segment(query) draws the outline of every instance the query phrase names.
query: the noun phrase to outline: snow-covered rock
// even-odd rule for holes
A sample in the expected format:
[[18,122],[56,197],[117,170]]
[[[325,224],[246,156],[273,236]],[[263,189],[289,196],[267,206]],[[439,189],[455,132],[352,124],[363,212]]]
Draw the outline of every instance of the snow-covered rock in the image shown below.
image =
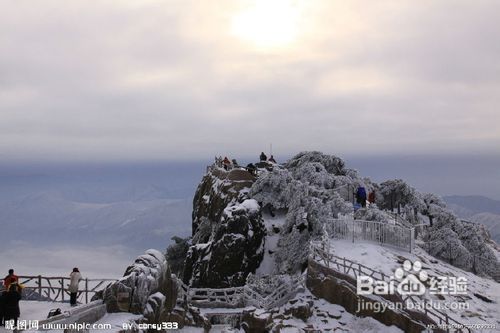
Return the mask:
[[[159,300],[158,294],[162,294],[168,300],[162,299],[162,305],[167,302],[175,304],[176,294],[172,292],[174,290],[169,268],[164,255],[159,251],[151,249],[144,254],[138,257],[132,265],[127,268],[123,277],[118,281],[106,287],[103,293],[103,298],[107,308],[107,312],[118,312],[123,311],[138,314],[147,314],[151,317],[151,311],[155,309],[150,305]],[[151,295],[157,295],[151,299]]]
[[240,286],[245,284],[247,275],[257,269],[263,258],[265,230],[261,214],[260,204],[247,196],[255,177],[244,169],[234,169],[228,172],[214,167],[205,175],[196,192],[193,207],[193,229],[192,246],[188,249],[183,275],[184,282],[192,286],[203,287],[223,287]]

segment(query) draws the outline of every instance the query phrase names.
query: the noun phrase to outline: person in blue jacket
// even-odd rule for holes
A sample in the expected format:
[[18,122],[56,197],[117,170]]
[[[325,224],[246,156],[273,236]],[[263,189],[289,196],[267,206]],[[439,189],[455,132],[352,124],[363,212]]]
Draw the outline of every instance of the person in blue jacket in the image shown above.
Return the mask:
[[358,187],[356,194],[357,203],[361,205],[361,207],[365,208],[366,207],[366,203],[367,195],[366,191],[364,187],[360,186],[361,187]]

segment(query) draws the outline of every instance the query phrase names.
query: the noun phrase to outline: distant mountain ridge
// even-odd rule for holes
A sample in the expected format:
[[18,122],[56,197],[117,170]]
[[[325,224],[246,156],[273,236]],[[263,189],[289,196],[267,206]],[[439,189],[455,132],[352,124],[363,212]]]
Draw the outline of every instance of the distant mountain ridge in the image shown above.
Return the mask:
[[172,199],[166,198],[154,187],[139,188],[130,195],[131,200],[102,203],[73,201],[58,190],[32,193],[22,197],[14,198],[7,202],[0,201],[0,221],[6,222],[2,227],[3,231],[0,235],[0,240],[4,246],[14,240],[20,240],[34,244],[42,244],[51,243],[56,238],[58,243],[103,245],[124,244],[131,248],[144,249],[151,247],[162,248],[166,242],[174,235],[187,235],[189,231],[189,222],[191,214],[192,204],[190,199]]
[[442,198],[449,204],[452,204],[460,206],[470,211],[474,214],[486,212],[496,214],[500,214],[500,200],[495,200],[484,196],[476,195],[464,196],[456,195],[451,196],[446,196]]

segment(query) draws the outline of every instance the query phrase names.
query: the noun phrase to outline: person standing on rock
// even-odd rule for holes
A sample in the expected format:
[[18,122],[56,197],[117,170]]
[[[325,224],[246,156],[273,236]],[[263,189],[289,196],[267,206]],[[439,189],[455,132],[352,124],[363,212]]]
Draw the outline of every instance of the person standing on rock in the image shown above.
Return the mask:
[[78,286],[81,279],[82,281],[81,273],[80,273],[78,268],[76,266],[70,274],[70,282],[69,286],[70,298],[70,305],[72,306],[76,306],[77,304],[77,300]]
[[267,161],[267,157],[265,153],[263,152],[262,151],[260,155],[260,159],[261,163],[263,161]]

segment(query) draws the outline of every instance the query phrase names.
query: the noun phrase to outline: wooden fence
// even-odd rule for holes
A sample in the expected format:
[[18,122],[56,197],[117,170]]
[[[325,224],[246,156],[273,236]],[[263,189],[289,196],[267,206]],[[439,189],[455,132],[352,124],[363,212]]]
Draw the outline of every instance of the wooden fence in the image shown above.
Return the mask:
[[[356,278],[359,276],[368,276],[379,281],[391,282],[390,276],[381,272],[354,261],[336,256],[329,251],[328,244],[320,242],[311,242],[310,247],[310,253],[309,258],[319,264],[343,274],[352,276]],[[402,300],[403,304],[407,305],[411,303],[413,309],[423,309],[420,311],[433,320],[439,325],[450,327],[453,326],[470,332],[470,330],[464,325],[453,319],[439,309],[431,308],[426,306],[422,307],[417,306],[424,300],[417,295],[404,295],[400,294],[395,291]]]
[[[23,293],[24,296],[29,299],[36,299],[62,302],[69,301],[70,295],[68,288],[70,281],[69,277],[48,277],[39,275],[37,276],[19,276],[19,282],[24,286]],[[93,279],[85,278],[80,281],[79,286],[79,290],[77,296],[77,300],[81,303],[89,303],[96,292],[97,292],[104,288],[108,283],[116,281],[116,279]]]

